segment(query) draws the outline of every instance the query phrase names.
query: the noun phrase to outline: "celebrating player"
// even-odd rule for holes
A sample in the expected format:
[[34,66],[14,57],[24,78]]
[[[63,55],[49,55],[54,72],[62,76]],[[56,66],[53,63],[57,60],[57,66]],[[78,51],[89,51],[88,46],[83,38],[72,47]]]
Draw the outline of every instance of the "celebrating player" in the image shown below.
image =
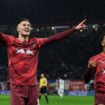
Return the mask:
[[0,42],[7,46],[8,56],[8,57],[9,75],[11,95],[11,105],[37,105],[38,93],[37,77],[37,73],[38,59],[39,49],[53,42],[58,40],[63,39],[63,38],[68,36],[77,30],[82,29],[86,27],[84,23],[86,21],[84,20],[81,22],[76,26],[63,32],[58,33],[52,36],[45,38],[30,38],[29,40],[30,33],[32,29],[30,21],[28,19],[24,19],[20,21],[17,26],[18,38],[17,38],[13,36],[2,33],[0,33]]
[[84,77],[86,83],[87,83],[91,80],[90,79],[94,78],[94,82],[95,96],[94,105],[105,105],[105,36],[104,36],[102,41],[101,44],[103,48],[103,51],[100,53],[94,56],[89,59],[88,67],[88,71],[86,73]]

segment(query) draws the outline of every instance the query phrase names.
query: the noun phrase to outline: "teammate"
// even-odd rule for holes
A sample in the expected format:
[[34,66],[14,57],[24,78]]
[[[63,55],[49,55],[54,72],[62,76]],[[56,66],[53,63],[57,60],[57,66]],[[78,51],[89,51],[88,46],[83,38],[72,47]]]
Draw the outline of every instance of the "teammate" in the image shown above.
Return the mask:
[[62,99],[64,95],[64,83],[65,83],[63,79],[59,77],[57,81],[58,87],[58,94]]
[[39,81],[40,94],[39,99],[41,99],[41,95],[44,94],[45,95],[46,103],[49,103],[48,98],[48,90],[47,92],[48,88],[48,83],[47,79],[44,74],[41,74],[40,83]]
[[37,73],[38,59],[39,49],[53,42],[64,38],[68,36],[77,30],[78,30],[82,29],[86,27],[84,23],[85,21],[85,20],[81,22],[76,26],[63,32],[58,33],[52,36],[45,38],[29,38],[30,34],[32,30],[31,24],[29,20],[27,19],[22,19],[18,24],[16,29],[18,33],[18,38],[15,37],[11,35],[3,34],[5,33],[0,33],[0,42],[4,44],[7,48],[8,54],[8,61],[9,71],[9,75],[11,98],[11,105],[37,105],[38,93],[37,77]]
[[103,48],[103,51],[100,53],[94,56],[89,59],[88,67],[88,71],[86,73],[84,77],[86,83],[87,83],[91,80],[90,79],[94,78],[94,84],[95,94],[94,101],[94,105],[105,105],[105,36],[104,36],[102,41],[101,44]]

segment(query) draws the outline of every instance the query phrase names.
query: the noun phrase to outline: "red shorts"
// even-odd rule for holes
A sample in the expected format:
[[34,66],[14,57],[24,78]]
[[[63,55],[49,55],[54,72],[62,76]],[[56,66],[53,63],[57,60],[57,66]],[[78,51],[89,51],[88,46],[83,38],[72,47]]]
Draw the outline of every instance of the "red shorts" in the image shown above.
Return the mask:
[[101,92],[96,92],[95,94],[94,105],[103,104],[105,105],[105,93]]
[[38,86],[37,85],[35,86],[23,86],[11,84],[10,87],[11,101],[11,105],[37,105],[38,93]]

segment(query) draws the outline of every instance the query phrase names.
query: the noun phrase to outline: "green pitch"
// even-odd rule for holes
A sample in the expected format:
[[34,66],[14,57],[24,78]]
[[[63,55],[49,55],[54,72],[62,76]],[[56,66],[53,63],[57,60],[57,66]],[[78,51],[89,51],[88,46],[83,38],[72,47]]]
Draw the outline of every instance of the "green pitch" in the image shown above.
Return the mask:
[[[64,96],[62,99],[58,96],[52,96],[54,95],[51,96],[50,94],[49,99],[49,104],[46,104],[44,96],[42,96],[41,103],[41,105],[93,105],[94,101],[94,100],[93,96]],[[7,95],[0,95],[0,105],[10,105],[10,97]]]

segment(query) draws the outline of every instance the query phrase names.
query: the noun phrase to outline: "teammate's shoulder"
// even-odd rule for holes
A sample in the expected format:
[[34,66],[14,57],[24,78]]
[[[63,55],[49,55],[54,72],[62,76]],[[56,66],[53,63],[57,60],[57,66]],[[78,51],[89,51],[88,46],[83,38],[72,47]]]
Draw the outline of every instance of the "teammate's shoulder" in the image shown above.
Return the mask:
[[102,57],[102,53],[97,53],[99,54],[94,55],[89,58],[89,60],[93,60],[98,59],[101,57]]

